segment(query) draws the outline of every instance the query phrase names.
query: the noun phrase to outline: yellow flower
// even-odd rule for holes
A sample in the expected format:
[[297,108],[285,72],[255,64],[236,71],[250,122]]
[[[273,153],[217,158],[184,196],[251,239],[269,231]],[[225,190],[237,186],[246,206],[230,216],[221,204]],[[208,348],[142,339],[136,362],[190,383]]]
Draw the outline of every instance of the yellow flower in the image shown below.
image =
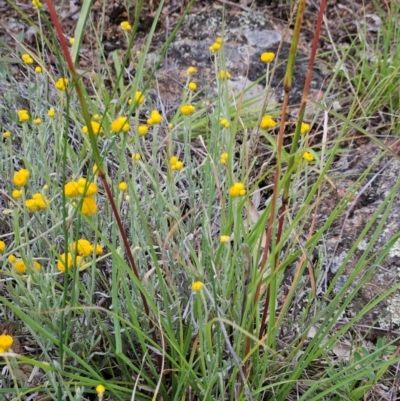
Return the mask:
[[228,153],[225,152],[221,154],[220,159],[221,164],[226,164],[228,159]]
[[148,127],[145,125],[142,125],[138,126],[138,132],[140,136],[145,136],[148,132]]
[[129,122],[127,117],[120,116],[112,122],[111,127],[111,131],[115,133],[123,132],[127,132],[130,128]]
[[47,115],[51,118],[55,116],[55,110],[54,108],[50,108],[47,113]]
[[302,134],[306,134],[310,129],[310,124],[302,122],[301,124],[300,133]]
[[215,41],[215,42],[220,44],[224,42],[224,39],[221,37],[217,37]]
[[190,75],[194,74],[197,70],[194,66],[190,66],[187,70],[187,74]]
[[213,53],[218,51],[219,49],[220,51],[221,45],[221,44],[217,42],[213,43],[210,47],[209,45],[209,50]]
[[76,252],[78,255],[83,256],[88,256],[92,254],[93,254],[94,249],[90,242],[88,240],[84,239],[79,239],[78,241],[72,242],[69,246],[70,251],[72,252]]
[[41,118],[37,118],[33,120],[33,123],[36,125],[40,125],[42,121]]
[[187,116],[188,115],[192,114],[195,110],[195,107],[192,105],[185,105],[181,106],[180,110],[182,114]]
[[128,21],[124,21],[120,23],[121,28],[125,31],[128,31],[132,29],[132,28],[129,22]]
[[168,129],[171,130],[175,127],[174,126],[171,122],[169,125],[168,123]]
[[[92,129],[94,135],[97,135],[103,132],[103,129],[100,124],[96,121],[91,121],[91,125]],[[84,134],[88,135],[89,133],[88,127],[87,126],[83,126],[82,131]]]
[[262,129],[266,129],[273,128],[278,124],[273,120],[272,116],[268,115],[264,115],[262,118],[260,125],[261,130]]
[[103,253],[103,249],[101,245],[100,244],[96,244],[95,249],[95,254],[98,255],[99,255]]
[[94,174],[94,175],[98,175],[99,170],[97,165],[95,164],[94,163],[92,170]]
[[32,4],[34,8],[35,7],[37,9],[43,8],[42,7],[42,3],[38,0],[32,0]]
[[4,252],[6,248],[6,245],[4,241],[0,240],[0,254]]
[[80,192],[79,191],[79,186],[77,182],[72,181],[65,184],[64,189],[64,193],[66,197],[74,197],[79,196]]
[[29,114],[27,110],[22,109],[18,111],[17,112],[19,119],[20,122],[25,122],[29,120],[30,118]]
[[26,270],[26,266],[24,261],[23,260],[19,260],[14,262],[13,267],[19,274],[25,274]]
[[309,152],[308,153],[307,151],[303,153],[303,159],[307,161],[308,162],[312,162],[314,160],[314,156]]
[[20,190],[14,189],[12,192],[12,197],[15,199],[19,199],[22,195],[22,190]]
[[220,243],[229,243],[230,241],[230,236],[225,235],[221,235],[220,238]]
[[131,158],[132,156],[132,158],[135,162],[139,162],[141,158],[140,154],[138,153],[134,153],[136,154],[132,154]]
[[82,203],[81,210],[81,211],[84,215],[89,216],[95,214],[97,211],[97,206],[96,202],[94,198],[90,196],[85,196]]
[[6,131],[3,133],[3,137],[5,138],[9,138],[11,135],[12,134],[8,131]]
[[233,186],[230,187],[229,191],[229,195],[233,197],[237,197],[246,195],[246,191],[243,183],[239,182],[235,182]]
[[33,64],[34,61],[29,54],[23,54],[21,57],[25,64],[29,65]]
[[69,42],[72,46],[74,44],[75,40],[74,36],[73,38],[72,36],[69,40]]
[[150,125],[156,125],[161,123],[162,121],[162,117],[160,113],[156,110],[152,110],[150,114],[150,118],[147,120],[147,124]]
[[60,90],[61,91],[66,91],[69,81],[67,78],[59,78],[55,84],[56,89]]
[[119,187],[120,191],[126,191],[128,187],[128,184],[125,182],[123,181],[119,183]]
[[12,254],[10,255],[9,255],[7,259],[9,263],[13,264],[16,260],[16,257]]
[[98,189],[97,185],[93,182],[89,182],[84,178],[83,177],[78,179],[77,183],[78,187],[78,193],[85,196],[92,196],[96,194],[98,190]]
[[64,253],[60,255],[60,257],[57,263],[57,269],[61,272],[65,272],[66,268],[69,270],[73,268],[74,264],[74,260],[76,266],[79,266],[83,260],[81,256],[76,256],[74,259],[72,253],[68,252],[67,254]]
[[130,105],[134,102],[133,101],[135,102],[135,106],[138,106],[142,104],[145,100],[145,98],[141,91],[137,91],[135,94],[134,99],[129,99],[128,101],[128,105]]
[[197,281],[193,283],[192,283],[191,287],[193,291],[197,292],[201,290],[203,288],[204,284],[202,282],[198,281]]
[[35,261],[33,261],[33,266],[39,273],[41,270],[41,266],[39,262]]
[[14,341],[12,336],[6,334],[2,334],[1,336],[0,334],[0,353],[4,353],[8,351],[12,346]]
[[197,88],[197,84],[194,82],[189,82],[188,87],[191,91],[195,91]]
[[231,74],[228,71],[222,70],[219,73],[219,78],[222,80],[226,79],[230,79],[231,78]]
[[42,72],[42,68],[40,66],[36,66],[35,69],[35,73],[40,74]]
[[25,169],[22,169],[20,170],[14,174],[13,179],[14,184],[17,186],[21,187],[25,186],[28,181],[30,175],[29,171]]
[[184,167],[184,163],[183,162],[179,160],[177,156],[172,156],[170,159],[170,163],[172,171],[173,170],[180,170]]
[[26,208],[31,212],[35,212],[39,210],[38,206],[37,205],[35,200],[33,199],[27,199],[25,203]]
[[262,53],[260,57],[261,61],[268,64],[269,63],[270,63],[274,60],[275,56],[276,55],[272,52],[264,52],[266,53]]
[[95,389],[98,395],[99,399],[102,399],[105,391],[106,390],[104,385],[100,384],[98,385],[97,385]]
[[45,197],[43,197],[41,193],[37,193],[33,194],[31,199],[26,200],[26,205],[29,210],[34,212],[41,209],[46,209],[49,203],[49,200]]
[[227,119],[223,118],[220,119],[220,123],[223,127],[227,128],[230,128],[230,123]]

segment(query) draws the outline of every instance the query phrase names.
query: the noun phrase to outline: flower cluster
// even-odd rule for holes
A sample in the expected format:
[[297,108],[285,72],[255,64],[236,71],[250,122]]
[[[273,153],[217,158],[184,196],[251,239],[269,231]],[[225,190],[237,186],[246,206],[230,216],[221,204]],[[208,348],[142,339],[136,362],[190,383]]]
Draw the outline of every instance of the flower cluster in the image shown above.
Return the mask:
[[225,70],[221,70],[219,73],[219,78],[222,80],[229,79],[231,78],[231,74],[227,71]]
[[230,236],[226,235],[221,235],[220,238],[220,243],[229,243],[230,241]]
[[36,66],[35,68],[35,72],[36,74],[40,74],[42,72],[42,68],[40,66]]
[[66,78],[60,78],[56,81],[55,85],[56,89],[60,90],[61,91],[66,91],[66,90],[68,86],[69,80]]
[[156,125],[161,123],[162,121],[162,117],[160,113],[156,110],[152,110],[150,114],[150,118],[147,120],[147,124],[150,125]]
[[194,74],[194,72],[195,74],[197,70],[194,66],[190,66],[187,70],[187,74],[190,75]]
[[126,191],[128,188],[128,184],[125,182],[123,181],[119,183],[119,187],[120,191]]
[[43,197],[41,193],[36,193],[34,194],[33,194],[31,199],[27,199],[25,203],[25,205],[30,212],[36,212],[40,210],[46,209],[49,203],[49,200],[45,197]]
[[75,39],[76,38],[72,37],[69,39],[69,42],[72,46],[75,42]]
[[204,284],[202,282],[198,281],[192,283],[191,287],[193,291],[198,292],[203,288]]
[[310,124],[302,122],[301,124],[300,133],[303,135],[307,133],[310,129]]
[[[17,273],[21,274],[25,274],[27,269],[27,266],[25,262],[21,259],[17,259],[14,255],[9,255],[8,260],[11,264],[13,268]],[[34,260],[32,262],[33,267],[39,272],[41,271],[41,267],[40,263]]]
[[307,161],[308,162],[312,162],[314,159],[314,155],[309,152],[305,151],[303,154],[303,159]]
[[3,254],[6,248],[6,245],[4,241],[0,240],[0,255],[2,252]]
[[229,195],[233,197],[237,197],[246,195],[246,190],[244,184],[240,182],[235,182],[233,186],[230,187],[229,191]]
[[23,62],[28,65],[34,64],[33,63],[34,61],[32,57],[28,54],[22,54],[21,59],[22,57]]
[[75,252],[77,255],[82,256],[89,256],[93,254],[99,255],[103,253],[103,248],[98,244],[91,244],[88,240],[84,239],[80,239],[78,240],[73,242],[69,244],[69,249],[71,252]]
[[262,53],[260,57],[261,61],[267,64],[271,63],[274,59],[275,58],[275,54],[272,52],[264,52],[266,53]]
[[124,21],[120,23],[121,28],[125,31],[128,31],[132,29],[132,27],[128,21]]
[[221,46],[223,42],[223,38],[220,37],[219,36],[211,46],[209,46],[209,50],[213,53],[218,52],[216,51],[220,50]]
[[20,170],[14,174],[13,179],[14,184],[17,186],[22,187],[26,185],[29,179],[30,175],[29,171],[26,169],[22,169]]
[[57,263],[57,269],[61,272],[65,272],[66,268],[69,270],[76,266],[80,267],[83,263],[83,257],[78,255],[74,255],[70,252],[66,253],[61,254]]
[[148,127],[145,125],[139,125],[138,128],[138,134],[141,136],[145,136],[148,132]]
[[22,190],[20,190],[14,189],[12,192],[12,197],[15,199],[20,199],[18,198],[22,197],[23,193]]
[[135,107],[139,106],[144,103],[145,99],[145,98],[142,92],[141,91],[137,91],[133,99],[129,99],[128,101],[128,105],[132,105],[133,101],[135,103]]
[[226,164],[228,159],[228,153],[225,152],[221,154],[220,159],[220,163],[222,164]]
[[193,105],[187,104],[189,105],[182,105],[180,108],[181,113],[186,116],[190,115],[195,111],[195,107]]
[[184,167],[184,163],[183,162],[179,160],[177,156],[172,156],[170,159],[170,165],[172,170],[180,170]]
[[268,115],[264,115],[261,120],[260,127],[262,129],[266,129],[273,128],[277,125],[276,121],[273,120],[272,116]]
[[21,109],[22,110],[18,110],[17,112],[19,119],[20,122],[25,122],[29,120],[30,118],[29,114],[27,110]]
[[33,122],[35,125],[40,125],[42,123],[42,119],[38,117],[39,118],[34,119]]
[[227,119],[223,118],[220,119],[220,124],[224,127],[228,129],[229,127],[230,129],[230,123]]
[[2,334],[1,336],[0,334],[0,353],[4,353],[8,351],[12,346],[14,341],[12,336],[6,334]]
[[11,137],[11,133],[9,131],[5,131],[3,134],[4,139],[5,138],[7,138]]
[[81,212],[85,215],[89,216],[95,214],[97,211],[97,205],[95,200],[95,196],[98,189],[96,184],[92,182],[88,182],[85,178],[81,178],[76,181],[72,181],[65,184],[64,189],[65,196],[71,198],[77,197],[83,195],[84,197],[81,206]]
[[47,115],[51,118],[55,116],[55,110],[54,108],[50,108],[47,113]]
[[189,90],[194,91],[197,89],[197,84],[194,82],[189,82],[188,86]]
[[124,132],[126,133],[130,128],[129,121],[128,123],[128,118],[123,116],[120,116],[112,122],[111,127],[111,131],[115,133]]
[[[91,125],[92,129],[94,135],[98,135],[102,133],[103,131],[103,127],[102,129],[101,124],[96,121],[91,121]],[[89,134],[89,130],[87,126],[83,126],[82,131],[85,135],[87,135]]]
[[35,7],[37,9],[41,9],[42,7],[42,2],[41,4],[40,0],[32,0],[32,4],[34,8]]

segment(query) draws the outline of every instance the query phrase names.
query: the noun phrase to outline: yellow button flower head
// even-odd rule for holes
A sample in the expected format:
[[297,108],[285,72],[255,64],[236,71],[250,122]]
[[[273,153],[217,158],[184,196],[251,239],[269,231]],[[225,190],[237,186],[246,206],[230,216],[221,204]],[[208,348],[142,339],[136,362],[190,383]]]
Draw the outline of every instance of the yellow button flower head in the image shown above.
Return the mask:
[[25,122],[29,120],[30,118],[29,114],[27,110],[21,109],[22,110],[18,110],[17,112],[19,119],[20,122]]
[[78,186],[78,192],[80,195],[91,196],[95,195],[97,193],[98,189],[97,185],[93,182],[88,182],[85,178],[81,177],[83,178],[79,178],[77,182]]
[[188,87],[191,91],[195,91],[197,88],[197,84],[194,82],[189,82]]
[[72,46],[74,44],[75,40],[74,36],[73,38],[72,36],[69,40],[69,42]]
[[136,107],[142,104],[145,100],[145,98],[142,92],[141,91],[137,91],[135,94],[134,98],[128,100],[128,104],[131,105],[134,101],[135,103],[135,107]]
[[131,156],[134,161],[135,162],[139,162],[141,158],[140,154],[138,153],[134,153],[136,154],[132,154],[132,156]]
[[4,241],[0,240],[0,254],[4,252],[6,248],[6,245]]
[[97,255],[101,255],[103,253],[103,249],[101,245],[100,244],[96,244],[95,249],[95,254]]
[[308,162],[312,162],[314,160],[314,156],[309,152],[308,153],[307,151],[303,153],[303,159],[307,161]]
[[261,61],[267,64],[272,62],[274,60],[275,56],[276,55],[272,52],[264,52],[266,53],[262,53],[260,57]]
[[183,162],[179,160],[177,156],[172,156],[170,159],[170,165],[172,170],[180,170],[184,167],[184,163]]
[[195,110],[195,107],[192,105],[184,105],[180,107],[180,110],[182,114],[187,116],[188,115],[192,114]]
[[12,346],[14,341],[12,336],[4,334],[3,334],[1,335],[0,336],[0,353],[4,353],[8,351]]
[[18,260],[13,263],[13,267],[15,271],[16,271],[20,274],[25,274],[26,270],[26,266],[24,261],[22,260]]
[[209,45],[209,50],[213,53],[217,52],[221,48],[221,44],[217,42],[213,43],[210,47]]
[[111,127],[111,131],[115,133],[123,132],[127,132],[130,128],[129,121],[128,123],[128,118],[123,116],[120,116],[112,122]]
[[187,74],[190,75],[194,74],[194,72],[195,74],[197,70],[194,66],[190,66],[187,70]]
[[14,189],[12,192],[12,197],[15,199],[20,199],[18,198],[22,197],[22,190],[20,190]]
[[152,110],[150,114],[150,118],[147,120],[147,124],[150,125],[157,125],[161,123],[162,121],[162,117],[160,113],[156,110]]
[[7,259],[9,263],[10,262],[12,265],[16,260],[16,259],[15,255],[11,254],[12,255],[9,255]]
[[237,197],[246,195],[246,190],[244,184],[240,182],[235,182],[233,186],[230,187],[229,191],[229,195],[233,197]]
[[64,189],[64,193],[66,197],[70,197],[70,198],[79,196],[80,192],[79,191],[79,186],[77,182],[72,181],[65,184]]
[[305,134],[310,130],[310,124],[302,122],[301,124],[300,133],[304,135]]
[[33,64],[34,61],[29,54],[23,54],[21,57],[25,64],[29,65]]
[[227,119],[223,118],[220,119],[220,123],[223,127],[227,128],[230,128],[230,123]]
[[266,129],[273,128],[278,124],[273,120],[272,116],[268,115],[264,115],[262,118],[260,125],[261,130],[262,129]]
[[69,251],[67,254],[63,253],[61,254],[59,259],[57,263],[57,267],[60,272],[64,272],[66,270],[66,266],[69,270],[70,269],[73,267],[73,258],[71,253]]
[[230,241],[230,236],[225,235],[221,235],[220,238],[220,243],[229,243]]
[[33,120],[33,123],[36,125],[40,125],[42,121],[41,118],[37,118]]
[[140,136],[145,136],[148,132],[148,127],[145,125],[142,125],[138,126],[138,132]]
[[22,187],[26,185],[28,181],[30,174],[28,170],[26,169],[22,169],[20,170],[14,174],[13,179],[14,184],[17,186]]
[[43,197],[40,193],[37,193],[33,194],[31,199],[26,200],[25,205],[30,212],[37,212],[35,211],[46,209],[49,203],[49,200],[45,197]]
[[[91,121],[91,125],[92,129],[94,135],[97,135],[103,132],[103,129],[100,124],[96,121]],[[89,135],[89,130],[87,126],[83,126],[82,131],[85,135]]]
[[129,22],[128,21],[124,21],[120,23],[121,28],[125,31],[128,31],[132,29],[132,28]]
[[197,281],[192,283],[191,287],[193,291],[198,292],[203,288],[204,284],[200,281]]
[[95,389],[98,395],[99,400],[101,400],[103,397],[106,389],[104,385],[100,384],[98,385],[97,385]]
[[38,0],[32,0],[32,4],[34,8],[35,7],[37,9],[41,9],[42,7],[42,3]]
[[82,203],[81,208],[82,215],[83,214],[87,216],[90,216],[96,213],[97,211],[97,206],[96,202],[94,198],[90,196],[85,196]]
[[42,72],[42,68],[40,66],[36,66],[35,68],[35,72],[36,74],[40,74]]
[[84,239],[79,239],[78,241],[72,242],[69,246],[70,251],[72,252],[76,252],[78,255],[83,256],[88,256],[92,254],[93,254],[94,249],[92,245],[88,240]]
[[5,138],[7,138],[11,137],[11,133],[9,131],[5,131],[3,134],[4,139]]
[[231,74],[228,71],[222,70],[219,73],[219,78],[222,80],[229,79],[231,78]]
[[221,154],[220,159],[221,164],[226,164],[228,159],[228,153],[225,152]]
[[119,183],[119,187],[120,191],[126,191],[128,188],[128,184],[125,182],[123,181]]
[[47,113],[47,115],[51,118],[55,116],[55,110],[54,108],[50,108]]
[[66,91],[66,90],[68,86],[69,80],[66,78],[59,78],[55,84],[56,89],[57,89],[61,91]]

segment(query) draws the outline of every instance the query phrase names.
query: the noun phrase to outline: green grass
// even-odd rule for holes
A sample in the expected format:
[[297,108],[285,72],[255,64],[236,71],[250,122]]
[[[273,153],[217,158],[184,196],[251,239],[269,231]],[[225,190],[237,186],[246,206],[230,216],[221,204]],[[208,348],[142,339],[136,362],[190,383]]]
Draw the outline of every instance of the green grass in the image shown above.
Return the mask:
[[[46,15],[40,12],[39,39],[37,49],[26,49],[21,42],[1,56],[9,62],[0,65],[2,132],[9,131],[12,136],[3,139],[0,149],[1,211],[0,238],[7,246],[1,256],[0,320],[14,323],[14,345],[0,360],[8,369],[1,372],[0,399],[83,400],[96,393],[95,388],[100,383],[106,387],[104,400],[152,399],[191,400],[349,400],[378,399],[373,390],[377,384],[391,385],[397,362],[396,339],[381,338],[371,345],[354,328],[367,313],[400,290],[397,283],[362,307],[356,315],[343,319],[361,288],[374,278],[400,234],[383,244],[378,240],[388,222],[400,181],[390,189],[325,285],[326,268],[329,263],[325,242],[375,172],[382,156],[390,154],[378,134],[398,135],[399,41],[396,16],[399,8],[393,0],[390,14],[376,6],[383,25],[371,44],[365,32],[347,48],[334,47],[331,58],[347,69],[336,68],[323,101],[317,105],[311,132],[301,136],[294,154],[283,148],[278,188],[259,187],[274,173],[278,146],[275,131],[258,129],[262,114],[240,115],[228,90],[227,82],[218,78],[218,71],[225,70],[224,45],[214,58],[218,97],[193,101],[196,111],[185,117],[179,110],[159,125],[150,126],[149,133],[141,138],[136,129],[156,106],[148,95],[157,67],[149,68],[145,61],[163,4],[159,8],[141,54],[132,56],[127,50],[122,59],[114,52],[111,69],[100,51],[92,69],[95,75],[84,72],[83,98],[90,118],[97,114],[104,131],[98,137],[81,133],[87,120],[55,35]],[[348,187],[329,215],[319,218],[318,213],[327,196],[324,192],[338,176],[335,161],[356,130],[377,142],[383,151]],[[277,238],[278,217],[273,219],[271,247],[264,266],[260,268],[271,205],[271,190],[278,190],[278,204],[285,184],[291,185],[282,234]],[[98,212],[89,217],[81,213],[82,196],[71,199],[64,195],[63,185],[82,176],[100,187],[96,196]],[[56,268],[61,255],[78,239],[86,239],[105,248],[103,254],[92,253],[63,273]],[[134,273],[103,182],[92,170],[95,163],[103,167],[140,277]],[[268,153],[268,166],[265,172],[257,171],[257,157],[246,143],[258,134]],[[14,173],[22,168],[28,169],[31,175],[20,199],[12,199]],[[90,8],[87,2],[81,13],[71,54],[75,62]],[[48,208],[31,213],[24,204],[36,192],[49,199]],[[35,64],[19,66],[26,75],[22,82],[14,77],[11,66],[31,51]],[[350,105],[340,112],[326,105],[335,88]],[[129,116],[130,130],[126,133],[111,133],[112,122],[119,116]],[[123,66],[129,58],[137,66],[135,79],[127,85],[123,80]],[[11,254],[26,262],[26,274],[19,274],[8,260]],[[234,182],[243,182],[247,193],[239,197],[228,196]],[[60,73],[46,70],[48,53],[58,58]],[[140,107],[127,103],[139,89],[147,99]],[[62,76],[70,78],[67,92],[55,90],[54,83]],[[347,280],[341,284],[342,274],[355,254],[357,259]],[[185,164],[182,170],[173,170],[168,160],[175,155]],[[186,87],[195,74],[185,84],[181,104],[190,104],[193,95]],[[18,122],[17,109],[26,109],[31,117],[27,123]],[[260,335],[262,313],[269,306],[267,329]],[[133,33],[137,28],[141,7],[140,1],[132,19]],[[373,125],[370,120],[383,112],[386,118],[383,124]],[[308,163],[302,158],[304,150],[311,152],[316,160]],[[199,292],[192,291],[191,285],[198,280],[205,285]],[[161,63],[173,35],[159,52]],[[319,142],[309,146],[310,134],[318,134]],[[132,49],[135,36],[126,35],[128,49]],[[102,32],[91,27],[101,47]],[[230,120],[230,128],[221,127],[220,117]],[[230,154],[226,165],[219,161],[223,152]],[[118,189],[121,180],[129,184],[126,192]],[[219,242],[221,234],[231,237],[228,243]],[[57,112],[52,119],[46,114],[51,107]],[[44,69],[40,75],[33,71],[37,64]],[[33,267],[33,259],[41,264],[40,272]],[[41,125],[32,124],[36,117],[43,119]],[[360,253],[360,242],[369,241]],[[363,57],[368,50],[375,58]],[[18,349],[17,338],[26,348]],[[270,112],[279,117],[279,108]],[[131,159],[139,153],[140,161]]]

